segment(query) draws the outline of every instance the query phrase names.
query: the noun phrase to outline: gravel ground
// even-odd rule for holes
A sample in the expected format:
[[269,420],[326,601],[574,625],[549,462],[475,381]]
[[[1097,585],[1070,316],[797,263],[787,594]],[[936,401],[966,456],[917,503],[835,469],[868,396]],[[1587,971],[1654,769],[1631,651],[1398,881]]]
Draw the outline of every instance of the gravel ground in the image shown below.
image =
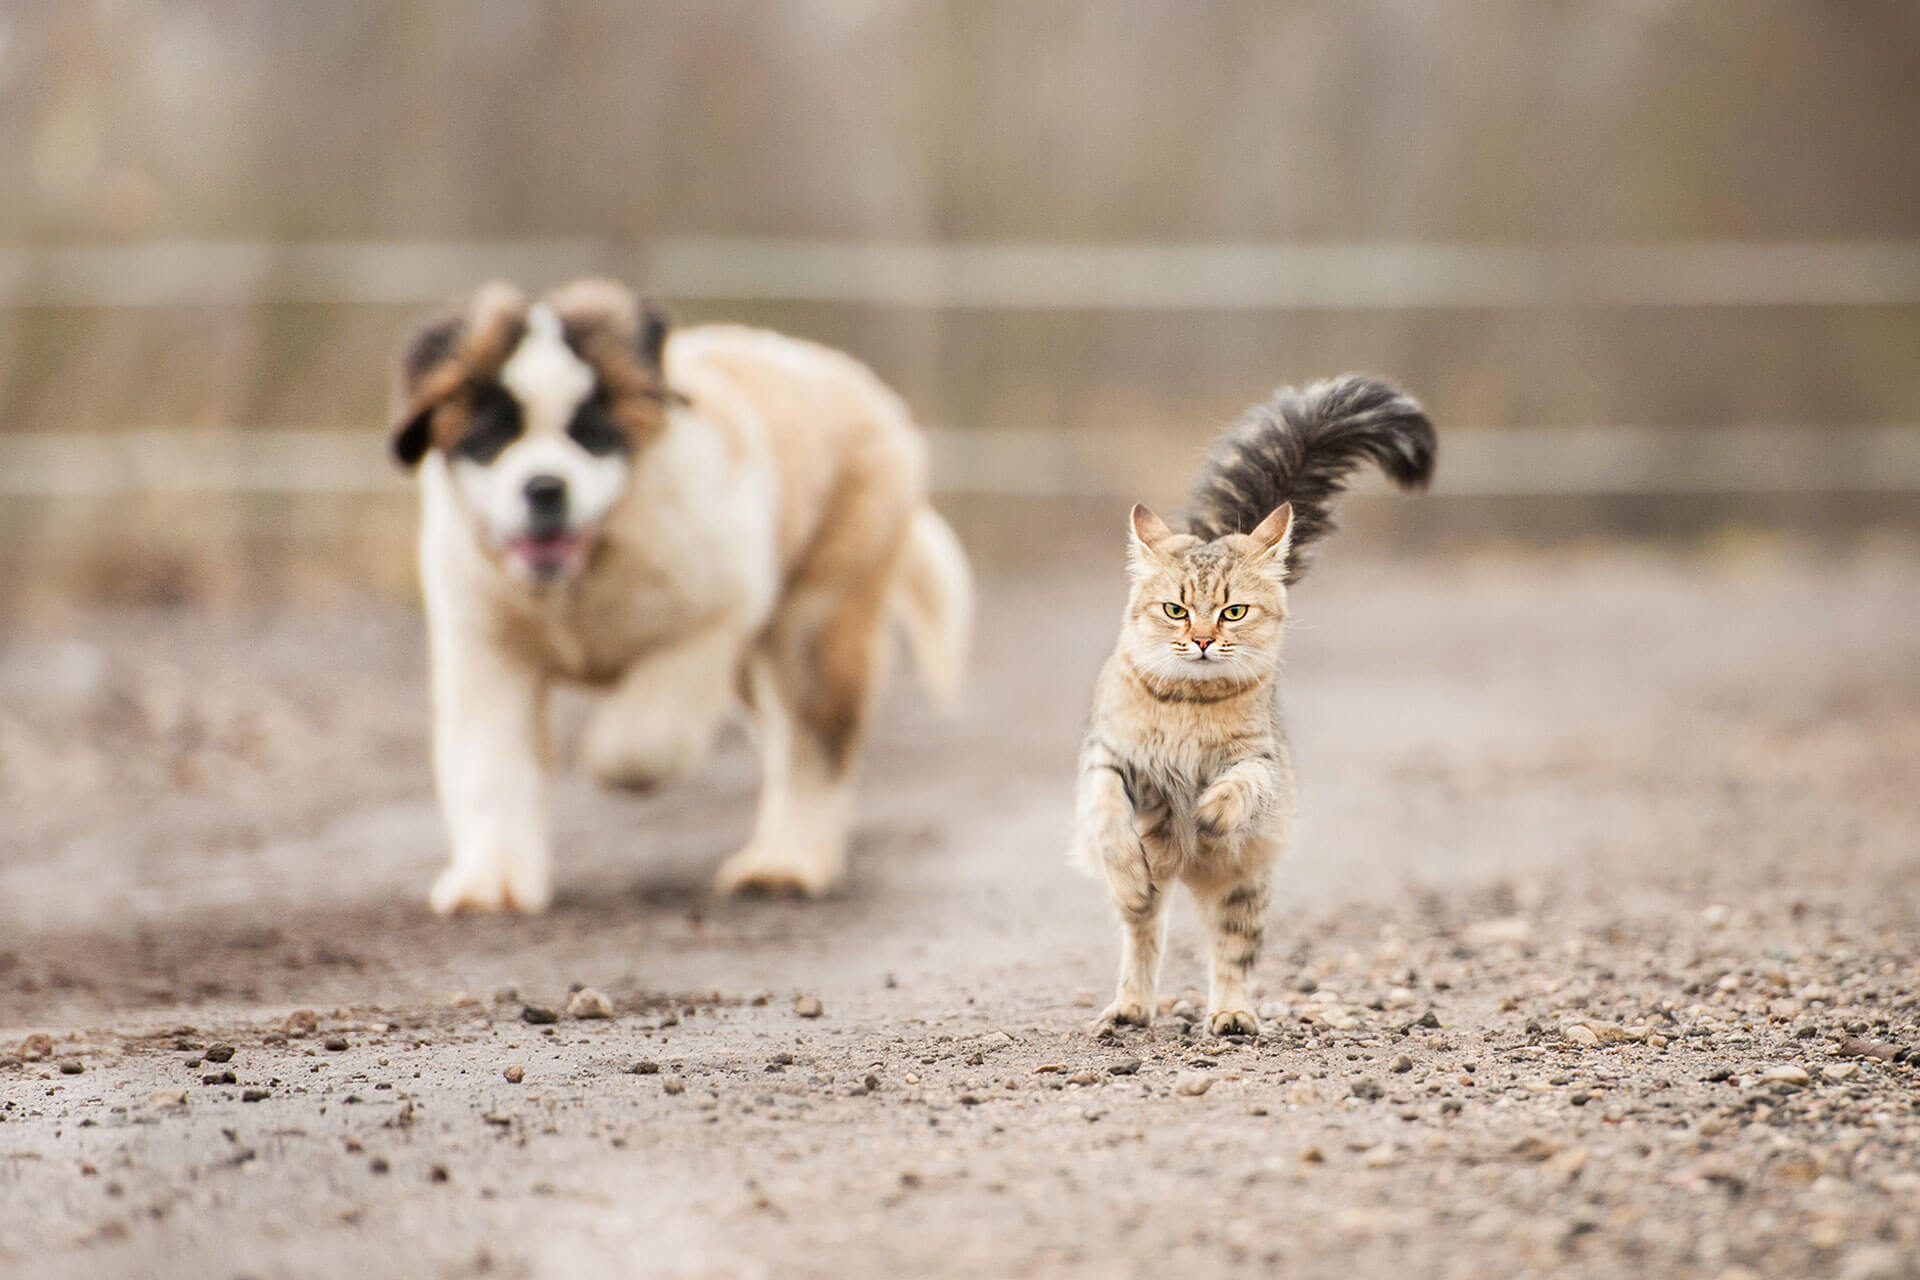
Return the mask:
[[433,920],[422,903],[443,847],[427,779],[417,619],[366,604],[315,616],[78,615],[53,635],[16,628],[0,658],[0,1270],[53,1276],[1134,1275],[1259,1272],[1312,1276],[1917,1276],[1920,1266],[1920,560],[1906,544],[1836,551],[1746,540],[1690,551],[1461,552],[1403,559],[1337,546],[1295,598],[1287,699],[1304,808],[1259,975],[1266,1035],[1242,1044],[1193,1033],[1202,940],[1189,910],[1176,914],[1159,1023],[1105,1042],[1084,1035],[1117,958],[1102,892],[1063,866],[1074,741],[1120,598],[1116,551],[1031,555],[988,580],[978,689],[962,720],[937,721],[904,688],[889,700],[871,758],[852,882],[827,902],[710,902],[705,879],[747,829],[754,768],[737,740],[698,779],[652,797],[606,796],[570,775],[559,790],[560,899],[545,918]]

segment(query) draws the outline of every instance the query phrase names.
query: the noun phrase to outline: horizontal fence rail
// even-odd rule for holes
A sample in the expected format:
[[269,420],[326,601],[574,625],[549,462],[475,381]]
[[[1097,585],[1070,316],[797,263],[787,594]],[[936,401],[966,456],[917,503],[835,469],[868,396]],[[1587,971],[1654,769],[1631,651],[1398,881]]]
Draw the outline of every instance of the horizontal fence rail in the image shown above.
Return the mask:
[[[1839,428],[1733,427],[1453,428],[1446,430],[1434,493],[1464,497],[1638,494],[1920,493],[1920,425]],[[408,478],[392,464],[383,433],[362,429],[261,429],[240,431],[152,428],[113,433],[28,433],[0,436],[0,499],[101,498],[167,493],[325,495],[404,493]],[[931,428],[934,484],[941,493],[1031,496],[1136,496],[1142,475],[1187,476],[1206,443],[1151,432]],[[1375,480],[1358,488],[1385,488]]]
[[1920,304],[1920,241],[1809,241],[1559,245],[1434,244],[1028,243],[920,244],[713,237],[663,237],[630,244],[588,239],[292,243],[183,241],[104,245],[0,245],[0,307],[130,308],[275,304],[423,305],[459,295],[484,278],[502,276],[539,286],[583,274],[617,274],[665,297],[691,300],[815,302],[942,310],[1407,310],[1456,308],[1873,306]]

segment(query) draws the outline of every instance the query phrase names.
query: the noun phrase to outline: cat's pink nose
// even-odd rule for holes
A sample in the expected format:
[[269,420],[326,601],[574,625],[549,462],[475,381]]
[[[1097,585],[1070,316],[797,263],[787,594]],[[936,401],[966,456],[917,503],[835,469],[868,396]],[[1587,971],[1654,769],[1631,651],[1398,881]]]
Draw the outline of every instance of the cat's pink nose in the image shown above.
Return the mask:
[[1200,651],[1205,652],[1209,646],[1213,643],[1214,637],[1210,636],[1195,636],[1191,639],[1195,645]]

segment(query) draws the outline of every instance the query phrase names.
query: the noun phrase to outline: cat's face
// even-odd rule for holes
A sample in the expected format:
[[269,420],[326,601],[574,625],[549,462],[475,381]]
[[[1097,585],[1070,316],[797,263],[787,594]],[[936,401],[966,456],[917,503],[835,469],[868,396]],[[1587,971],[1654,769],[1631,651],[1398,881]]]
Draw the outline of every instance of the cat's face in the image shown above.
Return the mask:
[[1146,675],[1169,681],[1255,680],[1269,671],[1277,660],[1286,608],[1284,577],[1291,510],[1283,505],[1249,534],[1232,534],[1209,543],[1191,535],[1176,534],[1142,505],[1134,508],[1130,565],[1131,587],[1121,644],[1129,659]]

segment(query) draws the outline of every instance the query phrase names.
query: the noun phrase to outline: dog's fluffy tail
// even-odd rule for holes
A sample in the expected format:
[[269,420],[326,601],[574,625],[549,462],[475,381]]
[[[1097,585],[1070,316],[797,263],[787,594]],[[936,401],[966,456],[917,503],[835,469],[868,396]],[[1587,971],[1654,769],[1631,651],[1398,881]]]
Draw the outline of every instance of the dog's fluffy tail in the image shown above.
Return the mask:
[[1251,529],[1267,515],[1288,501],[1294,506],[1286,580],[1298,580],[1310,562],[1301,553],[1334,528],[1330,509],[1354,470],[1367,460],[1378,464],[1403,490],[1425,488],[1432,476],[1437,445],[1435,429],[1418,402],[1391,384],[1378,378],[1351,374],[1311,384],[1301,391],[1283,386],[1270,400],[1249,410],[1220,440],[1188,501],[1191,532],[1208,540]]
[[894,589],[894,607],[903,624],[914,660],[929,698],[943,710],[953,710],[958,704],[973,626],[974,594],[972,575],[965,553],[953,529],[930,507],[923,505],[914,512]]

